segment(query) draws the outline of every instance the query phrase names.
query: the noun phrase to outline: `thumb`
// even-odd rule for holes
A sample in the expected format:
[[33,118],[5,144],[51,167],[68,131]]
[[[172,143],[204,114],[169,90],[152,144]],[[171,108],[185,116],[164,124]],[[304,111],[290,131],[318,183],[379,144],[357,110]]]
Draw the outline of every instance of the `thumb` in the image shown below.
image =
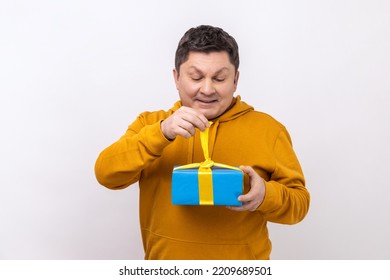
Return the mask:
[[250,180],[252,180],[257,174],[254,169],[250,166],[240,166],[239,168],[246,174],[249,176]]

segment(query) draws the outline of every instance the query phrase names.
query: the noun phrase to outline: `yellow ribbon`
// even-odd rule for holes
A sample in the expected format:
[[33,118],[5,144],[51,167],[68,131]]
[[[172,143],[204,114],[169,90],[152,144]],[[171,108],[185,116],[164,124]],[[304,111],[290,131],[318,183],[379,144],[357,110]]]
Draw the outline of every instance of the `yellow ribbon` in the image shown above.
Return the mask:
[[[201,145],[205,159],[205,161],[198,163],[193,163],[181,166],[175,167],[174,170],[190,169],[194,168],[198,168],[198,176],[199,198],[199,203],[203,205],[214,205],[213,192],[212,171],[211,167],[215,166],[229,169],[242,171],[239,168],[224,164],[216,163],[212,161],[209,155],[208,143],[209,137],[209,128],[206,128],[206,130],[200,133]],[[211,127],[212,123],[213,122],[209,122]]]

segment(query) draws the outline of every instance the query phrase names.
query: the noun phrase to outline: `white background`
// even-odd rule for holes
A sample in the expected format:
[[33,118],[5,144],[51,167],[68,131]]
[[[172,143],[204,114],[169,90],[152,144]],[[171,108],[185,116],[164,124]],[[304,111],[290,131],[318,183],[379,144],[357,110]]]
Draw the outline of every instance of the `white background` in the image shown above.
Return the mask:
[[99,186],[95,179],[93,169],[96,158],[101,150],[119,138],[139,113],[146,110],[169,109],[178,98],[172,76],[176,46],[183,33],[191,27],[203,24],[219,25],[236,38],[240,46],[241,74],[237,93],[256,109],[270,114],[287,126],[305,173],[312,200],[309,214],[301,224],[290,226],[270,224],[274,259],[390,259],[390,184],[388,179],[390,167],[390,2],[386,0],[313,0],[181,1],[79,0],[57,1],[0,0],[0,255],[0,259],[143,259],[143,253],[138,222],[138,185],[119,191],[111,191]]

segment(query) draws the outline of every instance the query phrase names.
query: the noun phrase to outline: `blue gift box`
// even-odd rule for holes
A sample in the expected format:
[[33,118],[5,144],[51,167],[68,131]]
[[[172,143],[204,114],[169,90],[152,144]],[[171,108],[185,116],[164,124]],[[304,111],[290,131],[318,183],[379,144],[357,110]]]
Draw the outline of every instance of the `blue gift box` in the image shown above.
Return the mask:
[[[172,203],[176,205],[201,205],[205,204],[209,205],[238,206],[242,206],[241,202],[237,200],[238,196],[242,194],[243,190],[243,172],[240,170],[213,166],[211,169],[211,173],[212,181],[211,186],[207,184],[203,184],[199,182],[200,171],[198,168],[178,169],[175,168],[172,174]],[[203,203],[200,197],[200,188],[211,188],[212,200],[210,203]]]

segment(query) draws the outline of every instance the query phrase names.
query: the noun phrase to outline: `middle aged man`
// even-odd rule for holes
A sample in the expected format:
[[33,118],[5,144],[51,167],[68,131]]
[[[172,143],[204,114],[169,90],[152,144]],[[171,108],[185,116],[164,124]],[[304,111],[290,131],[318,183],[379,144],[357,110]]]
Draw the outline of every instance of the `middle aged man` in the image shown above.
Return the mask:
[[[238,47],[234,38],[220,28],[202,25],[187,31],[180,41],[176,52],[174,78],[180,98],[169,111],[143,112],[129,127],[125,134],[116,142],[107,148],[99,155],[95,167],[97,180],[103,185],[111,189],[121,189],[139,181],[140,195],[140,223],[146,259],[270,259],[271,243],[268,235],[267,222],[294,224],[302,220],[308,212],[310,198],[299,162],[293,150],[290,137],[284,126],[267,114],[255,111],[253,107],[243,102],[239,96],[234,97],[239,78],[239,62]],[[173,166],[204,161],[199,134],[208,127],[210,138],[209,148],[212,159],[217,162],[239,167],[245,172],[244,194],[237,199],[244,204],[238,207],[197,206],[171,205],[171,177]],[[214,123],[209,125],[210,120]]]

